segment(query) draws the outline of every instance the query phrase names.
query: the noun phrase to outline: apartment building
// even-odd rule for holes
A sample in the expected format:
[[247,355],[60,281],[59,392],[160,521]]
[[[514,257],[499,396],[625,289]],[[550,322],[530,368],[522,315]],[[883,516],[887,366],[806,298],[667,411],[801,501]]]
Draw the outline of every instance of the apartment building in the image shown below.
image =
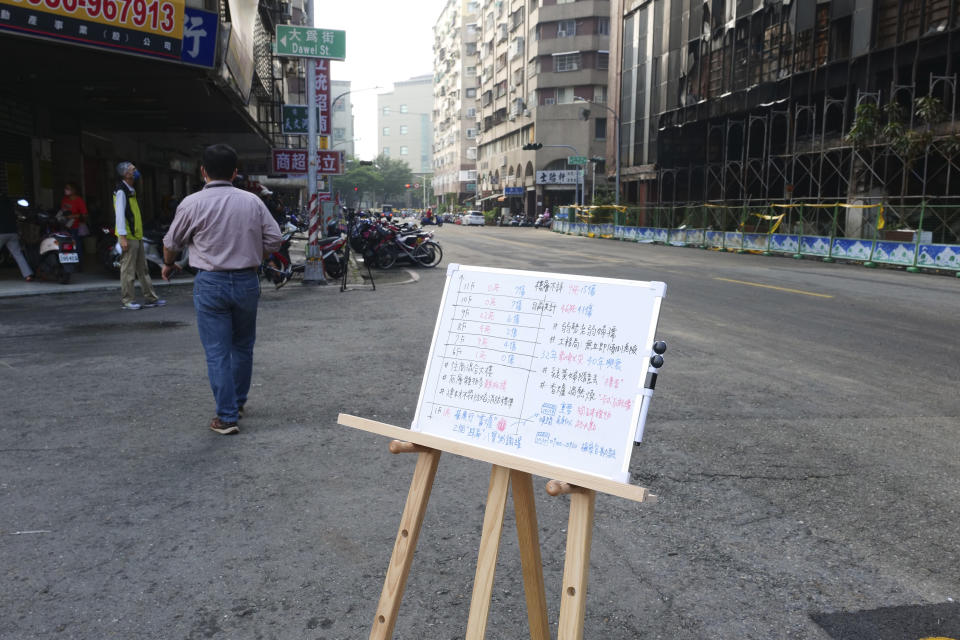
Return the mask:
[[[477,54],[479,111],[478,174],[482,202],[497,201],[500,207],[532,216],[547,208],[576,203],[578,196],[577,182],[582,179],[585,193],[592,193],[592,167],[568,164],[571,155],[589,158],[603,156],[608,128],[606,111],[610,31],[609,0],[482,0],[480,8],[480,37]],[[523,150],[528,142],[544,145],[540,150]],[[604,175],[603,165],[596,173]]]
[[432,173],[433,128],[432,123],[433,101],[433,75],[423,75],[404,81],[394,83],[393,91],[378,95],[378,152],[393,159],[407,162],[412,172],[420,178],[424,178]]
[[354,118],[350,92],[352,85],[351,81],[331,80],[331,99],[333,103],[333,110],[331,126],[331,149],[344,151],[346,158],[355,156]]
[[438,207],[449,208],[475,197],[477,188],[476,171],[477,147],[477,66],[476,57],[479,34],[479,0],[447,0],[434,28],[433,178],[432,183]]

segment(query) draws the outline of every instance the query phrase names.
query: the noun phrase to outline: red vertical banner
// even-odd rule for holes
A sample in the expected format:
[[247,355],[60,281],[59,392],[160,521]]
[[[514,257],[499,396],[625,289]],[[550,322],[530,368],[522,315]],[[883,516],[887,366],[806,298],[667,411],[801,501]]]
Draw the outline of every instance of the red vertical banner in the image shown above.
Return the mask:
[[317,59],[314,61],[315,67],[315,84],[314,88],[319,114],[317,131],[318,135],[327,136],[331,135],[331,122],[332,118],[331,107],[331,92],[330,61],[326,59]]

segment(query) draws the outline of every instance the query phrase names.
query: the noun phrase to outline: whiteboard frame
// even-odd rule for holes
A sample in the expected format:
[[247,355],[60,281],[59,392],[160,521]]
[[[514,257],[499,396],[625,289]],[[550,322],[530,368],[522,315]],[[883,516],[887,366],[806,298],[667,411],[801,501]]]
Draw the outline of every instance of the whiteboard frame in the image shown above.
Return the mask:
[[[618,473],[611,473],[613,477],[619,476],[620,481],[628,484],[630,476],[629,471],[632,455],[633,445],[639,427],[640,406],[643,397],[641,392],[643,388],[652,355],[652,348],[657,328],[662,301],[666,294],[666,284],[658,281],[642,281],[549,272],[534,271],[463,265],[455,262],[448,265],[446,279],[420,389],[411,428],[413,432],[427,434],[417,428],[428,381],[428,373],[433,360],[440,331],[442,318],[453,277],[459,270],[490,274],[571,280],[589,283],[631,287],[652,290],[655,299],[649,323],[649,331],[643,346],[647,351],[642,358],[642,369],[644,373],[638,383],[631,422],[624,444],[623,466]],[[576,473],[603,478],[607,477],[579,470]],[[525,456],[517,456],[532,462],[540,462]],[[441,438],[453,442],[460,442],[456,439]]]

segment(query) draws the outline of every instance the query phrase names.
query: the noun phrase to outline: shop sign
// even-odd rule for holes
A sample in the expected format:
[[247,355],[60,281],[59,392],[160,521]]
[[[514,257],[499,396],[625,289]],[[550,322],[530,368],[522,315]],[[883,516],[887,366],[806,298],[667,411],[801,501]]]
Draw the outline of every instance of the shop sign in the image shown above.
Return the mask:
[[503,193],[506,196],[522,196],[524,193],[524,187],[505,187]]
[[[307,150],[301,149],[275,149],[272,153],[272,174],[307,174]],[[319,150],[317,156],[317,175],[339,175],[343,173],[343,151]]]
[[[0,0],[0,29],[17,32],[29,36],[67,41],[74,43],[173,60],[181,60],[185,21],[184,0]],[[209,37],[215,45],[215,30]]]
[[536,184],[566,184],[575,185],[579,183],[579,171],[575,170],[544,170],[536,172]]

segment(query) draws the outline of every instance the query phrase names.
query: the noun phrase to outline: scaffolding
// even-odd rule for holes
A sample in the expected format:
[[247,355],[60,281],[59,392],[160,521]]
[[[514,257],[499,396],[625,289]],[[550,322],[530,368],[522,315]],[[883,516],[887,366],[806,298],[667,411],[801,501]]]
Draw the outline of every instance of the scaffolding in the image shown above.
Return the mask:
[[[814,205],[837,202],[861,204],[830,221],[842,234],[876,238],[892,229],[930,230],[939,242],[960,243],[960,116],[958,112],[956,67],[960,58],[960,3],[948,0],[876,0],[873,48],[860,56],[851,52],[851,16],[831,17],[832,3],[816,3],[800,28],[799,8],[772,1],[719,27],[706,15],[704,22],[713,26],[706,55],[693,60],[684,86],[698,89],[686,105],[662,115],[658,176],[653,202],[675,209],[694,202],[748,209],[755,205]],[[704,142],[701,158],[687,137],[699,134]],[[795,225],[823,226],[818,214]],[[704,224],[719,224],[709,213],[700,215]],[[744,223],[728,215],[726,225]],[[871,114],[875,121],[866,127],[865,114]],[[690,51],[703,51],[702,44],[694,44]]]

